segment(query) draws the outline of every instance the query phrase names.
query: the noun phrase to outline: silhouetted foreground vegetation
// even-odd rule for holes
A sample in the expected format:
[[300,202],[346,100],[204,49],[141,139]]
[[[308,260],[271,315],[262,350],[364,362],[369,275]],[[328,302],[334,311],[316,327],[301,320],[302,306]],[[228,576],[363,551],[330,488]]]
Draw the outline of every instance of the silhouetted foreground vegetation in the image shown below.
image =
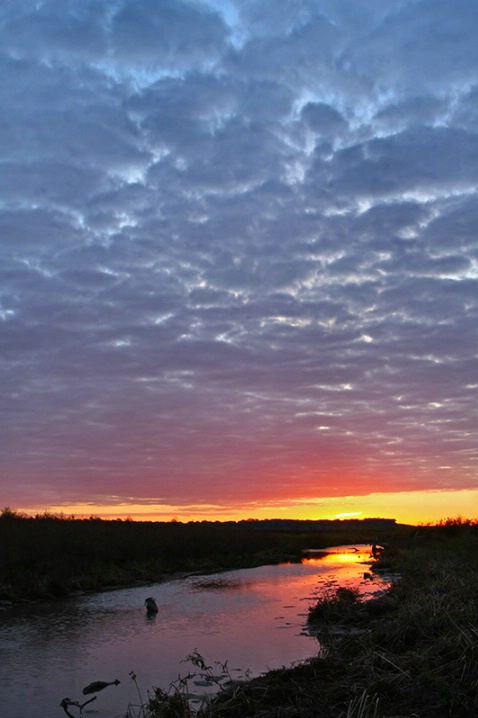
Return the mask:
[[245,521],[237,523],[201,522],[182,523],[140,522],[115,520],[83,519],[45,514],[30,518],[5,508],[0,515],[0,600],[13,602],[38,599],[61,598],[76,591],[95,590],[144,582],[155,582],[177,572],[203,572],[273,563],[289,559],[300,559],[302,549],[323,547],[346,542],[372,542],[386,536],[410,532],[410,527],[401,528],[390,521],[375,520],[343,522]]

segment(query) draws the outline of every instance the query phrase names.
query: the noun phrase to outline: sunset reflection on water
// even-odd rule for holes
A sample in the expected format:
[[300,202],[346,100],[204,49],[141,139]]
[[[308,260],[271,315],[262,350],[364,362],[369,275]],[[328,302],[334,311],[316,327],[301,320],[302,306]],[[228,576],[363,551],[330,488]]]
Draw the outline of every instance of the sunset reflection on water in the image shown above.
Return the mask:
[[317,579],[315,597],[319,597],[331,593],[340,586],[355,589],[362,597],[367,598],[386,589],[389,583],[378,575],[371,573],[370,565],[373,560],[371,546],[357,544],[340,546],[316,550],[305,550],[303,563],[317,567]]
[[[0,617],[0,692],[3,706],[9,718],[36,718],[40,705],[43,718],[57,718],[60,700],[67,696],[77,700],[83,687],[94,680],[121,680],[120,684],[101,693],[95,705],[95,714],[100,718],[123,715],[129,702],[137,702],[137,690],[128,674],[134,669],[143,690],[155,685],[167,689],[171,682],[188,673],[191,667],[183,660],[197,649],[208,663],[227,661],[234,678],[242,678],[248,670],[253,675],[301,661],[318,653],[320,645],[307,629],[308,610],[317,598],[341,586],[356,587],[362,594],[373,593],[385,585],[379,579],[365,580],[371,558],[370,546],[332,548],[320,553],[310,553],[302,561],[203,575],[195,575],[152,585],[80,596],[57,603],[19,606]],[[160,611],[152,620],[145,615],[144,602],[145,596],[154,596]],[[18,701],[19,694],[23,696],[22,706]]]

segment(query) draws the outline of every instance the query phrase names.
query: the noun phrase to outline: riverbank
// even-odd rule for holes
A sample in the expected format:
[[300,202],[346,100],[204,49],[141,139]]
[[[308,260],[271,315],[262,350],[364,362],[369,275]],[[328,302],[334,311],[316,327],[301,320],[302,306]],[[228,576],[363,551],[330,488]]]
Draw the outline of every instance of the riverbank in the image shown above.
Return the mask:
[[[192,576],[153,585],[91,594],[62,600],[43,601],[15,607],[0,613],[0,638],[1,642],[0,691],[3,714],[9,718],[32,718],[39,709],[43,718],[58,718],[59,702],[69,696],[75,703],[85,701],[81,690],[91,682],[120,680],[120,684],[100,692],[93,708],[99,718],[122,718],[130,705],[137,707],[139,696],[130,677],[131,670],[137,675],[141,694],[146,699],[151,685],[166,689],[180,676],[187,681],[189,692],[197,707],[205,691],[212,692],[214,687],[200,677],[188,678],[197,669],[188,662],[188,656],[196,649],[213,668],[215,676],[224,685],[227,679],[221,666],[227,663],[231,677],[235,680],[261,675],[264,671],[303,661],[315,653],[318,641],[304,630],[308,606],[321,586],[360,584],[360,589],[367,593],[380,587],[380,581],[366,581],[362,576],[371,550],[349,554],[342,547],[316,559]],[[159,609],[158,615],[148,616],[143,603],[149,595],[155,599]],[[71,705],[70,712],[78,718],[79,709]],[[85,718],[92,707],[88,705],[83,712]]]
[[[342,596],[342,605],[329,613],[321,611],[311,618],[314,629],[318,631],[322,648],[320,655],[301,665],[288,669],[272,671],[247,683],[231,686],[199,710],[199,718],[343,718],[443,718],[467,718],[478,714],[478,522],[452,521],[422,532],[414,543],[390,545],[376,565],[400,572],[401,577],[385,596],[364,604],[357,598]],[[150,717],[191,718],[191,709],[179,692],[168,695],[157,693],[144,715]],[[340,595],[328,599],[341,603]]]
[[345,543],[369,543],[398,535],[410,535],[414,527],[387,526],[382,532],[379,526],[356,522],[348,526],[347,522],[330,522],[329,530],[312,530],[307,522],[294,522],[293,530],[281,521],[273,531],[269,522],[204,522],[183,524],[178,522],[160,523],[89,519],[46,515],[28,518],[6,509],[0,515],[0,606],[42,600],[57,600],[83,592],[89,592],[161,582],[179,574],[201,573],[271,564],[292,560],[300,561],[303,547],[322,548],[329,545]]

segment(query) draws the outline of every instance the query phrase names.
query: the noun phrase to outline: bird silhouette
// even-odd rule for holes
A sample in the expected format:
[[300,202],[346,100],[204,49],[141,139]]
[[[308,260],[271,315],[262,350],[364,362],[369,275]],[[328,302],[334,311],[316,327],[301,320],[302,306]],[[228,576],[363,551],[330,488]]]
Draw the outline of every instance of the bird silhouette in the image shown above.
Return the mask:
[[145,599],[144,605],[146,606],[146,610],[148,615],[153,615],[158,613],[158,607],[154,598],[150,597],[149,597]]
[[99,681],[95,681],[89,684],[83,689],[82,693],[85,695],[98,692],[102,690],[111,685],[117,685],[121,682],[117,679],[110,682]]

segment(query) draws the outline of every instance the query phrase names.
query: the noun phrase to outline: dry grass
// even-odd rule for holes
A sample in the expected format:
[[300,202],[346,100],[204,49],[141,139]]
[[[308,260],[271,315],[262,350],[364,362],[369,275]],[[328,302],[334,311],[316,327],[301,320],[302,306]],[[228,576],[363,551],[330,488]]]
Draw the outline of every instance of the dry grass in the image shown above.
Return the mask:
[[409,547],[395,554],[395,562],[403,577],[386,595],[365,604],[355,593],[342,590],[320,602],[311,612],[311,620],[322,626],[339,623],[347,628],[361,627],[361,631],[343,630],[338,634],[328,630],[321,635],[327,649],[321,656],[291,670],[273,672],[219,697],[202,712],[206,718],[343,718],[469,718],[478,714],[478,535],[477,526],[464,528],[450,535],[437,533],[421,548]]
[[[177,694],[159,696],[161,700],[144,707],[143,718],[247,718],[471,718],[478,715],[478,523],[425,533],[425,540],[384,556],[384,562],[393,555],[393,567],[401,572],[402,577],[385,596],[364,603],[354,592],[340,590],[332,595],[324,596],[308,615],[318,630],[323,649],[318,656],[294,668],[273,671],[245,683],[222,688],[214,699],[204,703],[195,715],[187,701],[181,701]],[[342,627],[340,632],[329,630],[338,624]]]

